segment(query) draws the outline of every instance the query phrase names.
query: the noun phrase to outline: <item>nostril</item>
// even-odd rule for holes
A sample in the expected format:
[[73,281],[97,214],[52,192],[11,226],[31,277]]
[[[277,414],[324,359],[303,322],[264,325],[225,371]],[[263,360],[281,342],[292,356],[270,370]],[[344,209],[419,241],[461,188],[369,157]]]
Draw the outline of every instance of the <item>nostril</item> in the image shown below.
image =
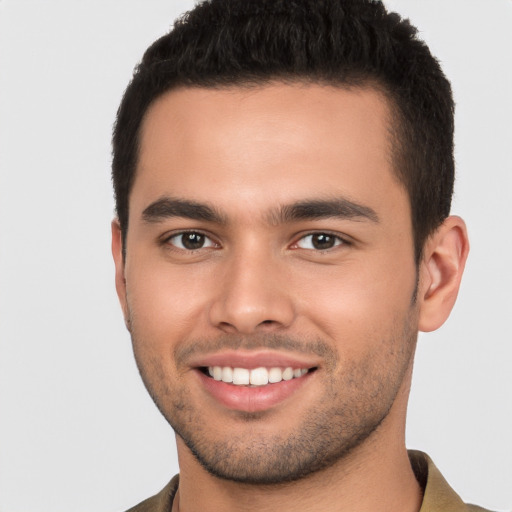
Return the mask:
[[266,330],[275,328],[280,325],[279,322],[278,322],[274,320],[264,320],[259,323],[256,328]]
[[228,322],[220,322],[219,325],[219,327],[223,330],[227,332],[235,332],[237,331],[236,327]]

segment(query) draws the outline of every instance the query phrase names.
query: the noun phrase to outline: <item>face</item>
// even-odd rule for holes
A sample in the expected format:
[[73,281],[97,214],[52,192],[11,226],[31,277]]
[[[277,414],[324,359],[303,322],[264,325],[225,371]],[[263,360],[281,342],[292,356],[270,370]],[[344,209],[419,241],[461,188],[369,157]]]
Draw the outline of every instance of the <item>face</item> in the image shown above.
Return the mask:
[[180,456],[194,459],[215,476],[250,483],[272,483],[293,480],[334,464],[387,429],[400,429],[403,391],[408,384],[418,325],[418,313],[414,298],[417,278],[408,194],[393,175],[386,101],[373,89],[344,90],[321,86],[272,84],[258,89],[179,89],[166,94],[150,108],[142,126],[140,160],[131,197],[125,262],[117,258],[118,288],[141,375],[156,404],[177,433]]

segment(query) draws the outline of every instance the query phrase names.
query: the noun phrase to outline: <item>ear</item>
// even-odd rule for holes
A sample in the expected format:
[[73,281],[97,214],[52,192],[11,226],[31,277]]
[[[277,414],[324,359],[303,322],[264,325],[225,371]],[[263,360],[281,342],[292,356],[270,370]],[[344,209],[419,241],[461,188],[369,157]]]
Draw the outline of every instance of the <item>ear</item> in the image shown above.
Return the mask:
[[115,267],[115,283],[118,296],[123,312],[127,329],[130,330],[128,310],[127,305],[126,292],[125,263],[123,255],[123,248],[122,231],[118,219],[114,219],[111,224],[112,240],[112,251]]
[[418,300],[420,309],[419,314],[419,330],[426,332],[436,330],[446,321],[454,305],[458,292],[469,249],[469,243],[465,223],[461,218],[450,215],[426,242],[421,262]]

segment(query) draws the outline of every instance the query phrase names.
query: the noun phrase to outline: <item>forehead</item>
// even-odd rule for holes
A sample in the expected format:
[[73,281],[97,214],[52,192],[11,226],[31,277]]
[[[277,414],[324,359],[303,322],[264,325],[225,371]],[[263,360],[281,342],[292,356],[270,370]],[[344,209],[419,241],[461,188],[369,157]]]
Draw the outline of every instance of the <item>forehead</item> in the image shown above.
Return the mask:
[[174,90],[160,97],[148,110],[141,128],[139,163],[131,198],[132,206],[145,207],[133,203],[145,198],[146,202],[167,194],[195,200],[223,203],[227,207],[245,203],[247,209],[262,207],[271,200],[274,204],[300,200],[307,194],[311,196],[340,195],[373,202],[374,206],[386,199],[386,190],[392,186],[403,192],[392,170],[388,103],[382,94],[371,88],[344,89],[327,86],[277,83],[260,87],[243,88],[237,87],[220,89],[184,88]]

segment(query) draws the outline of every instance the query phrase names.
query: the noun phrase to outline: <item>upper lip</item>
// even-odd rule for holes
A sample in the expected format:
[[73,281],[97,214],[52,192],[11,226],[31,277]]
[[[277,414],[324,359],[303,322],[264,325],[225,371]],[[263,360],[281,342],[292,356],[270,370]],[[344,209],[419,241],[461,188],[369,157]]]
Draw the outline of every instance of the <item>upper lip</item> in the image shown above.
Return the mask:
[[264,351],[254,351],[232,350],[213,354],[199,355],[189,362],[190,366],[195,367],[205,367],[220,366],[237,367],[251,369],[262,367],[272,368],[273,367],[291,367],[295,369],[300,368],[312,368],[318,366],[318,361],[311,357],[266,350]]

